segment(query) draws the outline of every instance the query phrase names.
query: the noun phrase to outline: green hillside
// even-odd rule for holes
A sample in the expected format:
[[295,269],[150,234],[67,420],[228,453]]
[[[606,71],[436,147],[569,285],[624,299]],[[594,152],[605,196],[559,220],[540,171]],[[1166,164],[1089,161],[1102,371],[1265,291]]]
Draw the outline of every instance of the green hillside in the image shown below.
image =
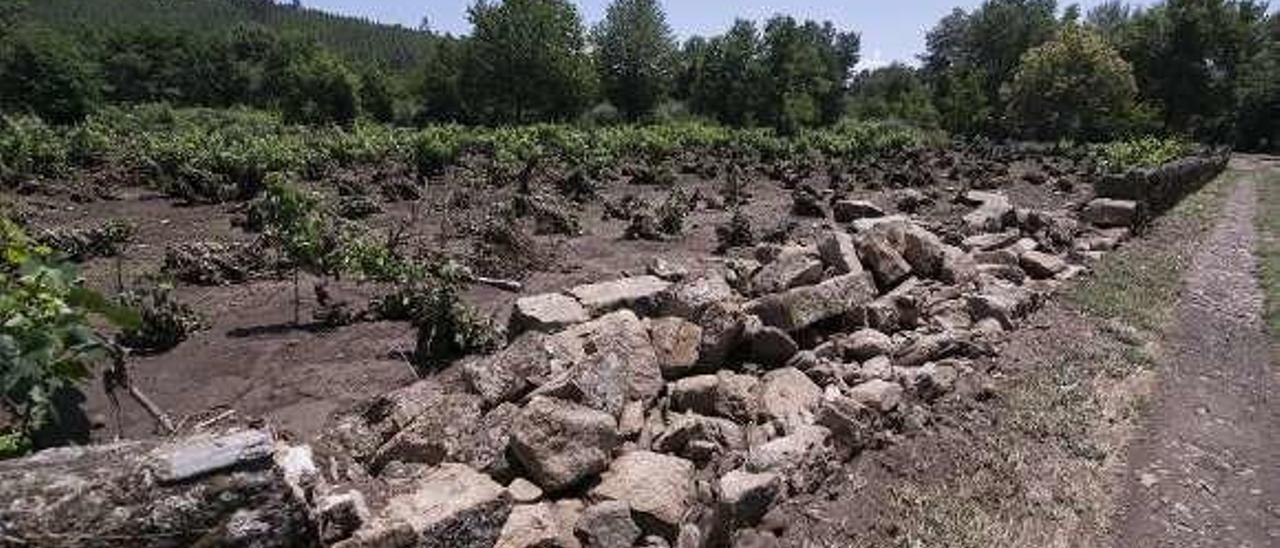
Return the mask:
[[364,19],[336,15],[310,9],[277,4],[267,0],[36,0],[28,2],[25,17],[59,30],[80,33],[90,33],[124,28],[133,29],[150,26],[171,29],[186,29],[196,33],[219,32],[247,22],[254,22],[279,32],[309,37],[355,62],[376,64],[395,70],[407,69],[418,66],[433,40],[433,35],[399,26],[378,24]]

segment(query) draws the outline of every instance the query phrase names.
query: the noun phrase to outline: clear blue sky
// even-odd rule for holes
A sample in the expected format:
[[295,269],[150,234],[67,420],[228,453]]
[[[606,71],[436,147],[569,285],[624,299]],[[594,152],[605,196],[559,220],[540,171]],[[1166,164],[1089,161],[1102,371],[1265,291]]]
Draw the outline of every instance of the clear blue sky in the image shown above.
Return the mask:
[[[663,0],[669,23],[680,37],[717,34],[726,30],[735,18],[747,18],[759,21],[777,13],[789,14],[801,19],[830,20],[842,29],[852,29],[861,33],[863,66],[876,66],[895,61],[911,61],[924,49],[924,33],[956,6],[969,10],[980,4],[979,0],[789,0],[724,2]],[[432,29],[458,34],[470,33],[465,10],[474,0],[302,0],[305,6],[328,11],[366,17],[378,21],[416,27],[424,15],[430,18]],[[610,0],[574,0],[588,26],[600,20]],[[1079,0],[1084,11],[1104,0]],[[1134,4],[1151,4],[1152,0],[1137,0]],[[1060,8],[1071,2],[1059,0]]]

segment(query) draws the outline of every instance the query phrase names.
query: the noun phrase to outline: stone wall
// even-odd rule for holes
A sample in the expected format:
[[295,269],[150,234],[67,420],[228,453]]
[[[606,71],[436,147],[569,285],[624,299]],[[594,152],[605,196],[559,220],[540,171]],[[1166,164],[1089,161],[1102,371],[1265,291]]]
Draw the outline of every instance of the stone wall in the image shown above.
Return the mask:
[[1134,201],[1138,203],[1144,219],[1153,218],[1176,204],[1183,198],[1201,188],[1225,169],[1230,156],[1229,151],[1219,149],[1180,159],[1149,169],[1133,169],[1123,173],[1103,175],[1095,184],[1095,192],[1099,198]]

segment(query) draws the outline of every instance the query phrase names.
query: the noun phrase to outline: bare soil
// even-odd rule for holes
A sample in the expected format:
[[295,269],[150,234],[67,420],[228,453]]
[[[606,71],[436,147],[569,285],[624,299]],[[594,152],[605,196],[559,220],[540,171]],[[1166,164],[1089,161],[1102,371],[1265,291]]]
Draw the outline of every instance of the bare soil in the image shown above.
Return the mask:
[[1272,347],[1262,320],[1263,300],[1257,277],[1255,214],[1259,180],[1275,169],[1251,160],[1237,160],[1252,171],[1234,186],[1221,219],[1195,258],[1171,332],[1170,350],[1149,423],[1133,446],[1129,459],[1124,503],[1114,544],[1127,547],[1188,546],[1275,546],[1280,544],[1280,380],[1271,361]]

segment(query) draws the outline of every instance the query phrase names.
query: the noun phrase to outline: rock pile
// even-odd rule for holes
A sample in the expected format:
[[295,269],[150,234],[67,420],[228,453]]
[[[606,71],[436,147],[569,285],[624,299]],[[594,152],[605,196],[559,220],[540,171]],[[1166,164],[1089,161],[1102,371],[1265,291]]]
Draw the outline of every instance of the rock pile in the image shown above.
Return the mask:
[[[1003,333],[1014,329],[1063,281],[1085,270],[1089,262],[1127,237],[1134,217],[1123,214],[1124,204],[1092,203],[1078,212],[1021,210],[999,192],[968,192],[963,235],[940,234],[905,216],[880,215],[861,205],[840,205],[845,227],[822,232],[814,242],[759,246],[752,259],[738,259],[722,272],[693,273],[677,277],[637,276],[521,298],[514,304],[511,345],[495,354],[470,358],[457,368],[456,378],[428,379],[335,417],[325,441],[330,451],[347,459],[332,476],[350,481],[378,481],[389,473],[416,476],[416,488],[375,503],[373,515],[342,546],[433,546],[445,537],[452,546],[721,546],[764,534],[752,530],[773,505],[788,496],[816,488],[840,459],[891,440],[910,416],[952,390],[975,358],[993,353]],[[446,511],[427,510],[440,495],[422,491],[454,492]]]

